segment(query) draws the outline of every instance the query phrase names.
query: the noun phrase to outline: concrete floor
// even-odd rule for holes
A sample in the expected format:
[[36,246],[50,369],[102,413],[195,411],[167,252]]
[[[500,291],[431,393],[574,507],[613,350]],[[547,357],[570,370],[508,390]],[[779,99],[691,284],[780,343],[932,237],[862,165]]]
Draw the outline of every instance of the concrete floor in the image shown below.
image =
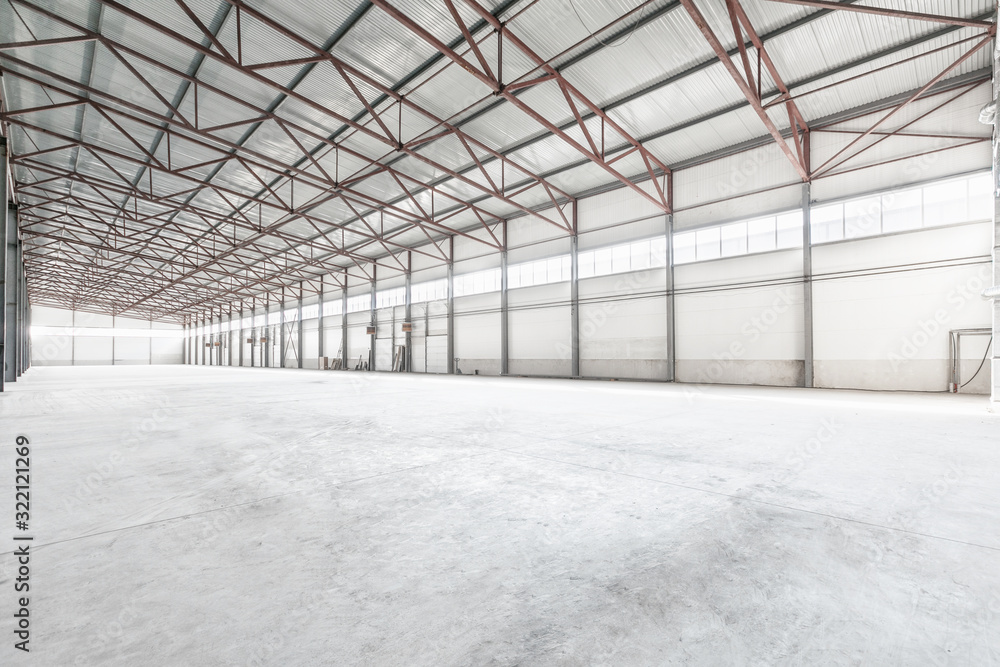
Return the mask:
[[[2,499],[13,513],[13,435],[24,432],[32,439],[32,652],[29,659],[5,644],[0,664],[60,665],[996,665],[1000,660],[1000,418],[986,412],[986,399],[974,397],[564,381],[188,367],[36,368],[0,397]],[[0,533],[0,635],[12,645],[12,525]]]

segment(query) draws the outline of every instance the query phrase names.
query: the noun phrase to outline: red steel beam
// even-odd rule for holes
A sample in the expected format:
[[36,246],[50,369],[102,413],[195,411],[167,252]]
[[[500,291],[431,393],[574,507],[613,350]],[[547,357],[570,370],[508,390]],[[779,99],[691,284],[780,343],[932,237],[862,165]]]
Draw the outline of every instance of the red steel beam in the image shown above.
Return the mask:
[[966,18],[923,13],[854,4],[848,4],[823,0],[768,0],[779,3],[799,5],[818,8],[850,11],[896,18],[925,21],[991,30],[994,26],[993,22]]
[[[727,70],[743,94],[779,147],[786,156],[804,182],[808,182],[810,178],[809,170],[804,163],[804,153],[800,151],[793,151],[767,113],[757,91],[741,74],[739,70],[728,55],[728,51],[711,28],[704,16],[692,0],[679,0],[682,4],[697,27],[718,57],[719,61]],[[795,135],[796,130],[793,122],[792,130]]]
[[[994,43],[994,38],[992,33],[976,44],[967,52],[952,63],[944,70],[934,77],[926,84],[882,117],[867,130],[861,134],[821,165],[816,171],[816,175],[821,175],[833,169],[861,152],[861,150],[839,161],[841,157],[874,132],[890,119],[906,108],[921,97],[953,70],[969,59],[978,51],[984,47]],[[889,137],[884,137],[876,142],[877,143]],[[905,128],[913,122],[906,124]]]
[[[370,0],[377,6],[418,37],[436,49],[499,96],[505,99],[616,179],[662,210],[669,212],[671,204],[668,194],[661,190],[655,172],[656,167],[667,175],[671,170],[651,153],[596,105],[565,79],[563,75],[529,47],[491,13],[474,0],[463,0],[467,5],[498,32],[499,38],[512,45],[533,62],[544,74],[533,80],[538,85],[552,80],[560,86],[577,121],[577,126],[588,141],[589,147],[581,144],[551,121],[505,87],[499,76],[491,71],[482,71],[464,57],[446,46],[418,22],[385,0]],[[590,132],[574,108],[576,101],[584,106],[641,154],[651,179],[658,191],[659,197],[651,195],[613,167],[596,148]],[[458,28],[465,35],[469,30],[456,14],[452,13]]]

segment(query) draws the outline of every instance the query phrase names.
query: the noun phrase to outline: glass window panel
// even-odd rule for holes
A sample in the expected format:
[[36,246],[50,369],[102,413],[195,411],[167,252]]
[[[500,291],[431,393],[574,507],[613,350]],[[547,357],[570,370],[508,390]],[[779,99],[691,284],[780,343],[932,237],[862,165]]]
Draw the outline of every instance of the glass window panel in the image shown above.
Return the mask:
[[649,269],[651,263],[650,242],[647,238],[647,240],[635,242],[630,245],[630,260],[631,270],[635,271]]
[[515,289],[521,286],[520,268],[516,265],[508,265],[507,270],[507,279],[508,289]]
[[663,267],[667,265],[666,250],[667,245],[665,236],[660,236],[655,238],[651,239],[650,244],[651,262],[651,266],[656,267]]
[[802,247],[802,228],[803,222],[802,211],[798,210],[776,216],[776,236],[777,248],[781,249],[798,247]]
[[612,248],[603,248],[595,251],[595,275],[600,276],[612,273]]
[[472,285],[471,294],[482,294],[485,290],[485,276],[483,272],[478,272],[472,276]]
[[721,253],[723,257],[743,255],[747,253],[747,226],[746,221],[734,224],[728,225],[721,227]]
[[823,243],[842,240],[844,236],[843,223],[843,204],[838,204],[812,208],[810,216],[812,231],[811,237],[813,244]]
[[620,273],[630,271],[630,245],[623,245],[621,246],[616,246],[612,248],[612,265],[611,269],[613,273]]
[[537,261],[532,264],[534,275],[534,285],[544,285],[547,281],[546,261],[542,259],[541,261]]
[[928,186],[924,188],[924,226],[933,226],[951,224],[969,220],[968,183],[965,179]]
[[719,258],[721,255],[721,231],[719,227],[700,230],[696,231],[696,254],[698,261],[702,261]]
[[499,273],[499,269],[492,269],[485,272],[484,277],[484,292],[492,292],[500,290],[499,282],[500,280]]
[[534,269],[532,263],[525,263],[516,266],[520,274],[520,287],[529,287],[534,285]]
[[568,276],[563,277],[562,270],[562,257],[548,259],[546,269],[549,282],[559,282],[570,277]]
[[917,229],[923,226],[922,221],[923,208],[922,203],[922,189],[904,191],[896,191],[882,195],[882,233],[886,233]]
[[881,228],[881,197],[876,196],[845,202],[844,207],[844,218],[845,238],[849,239],[880,234]]
[[687,263],[696,261],[696,234],[693,232],[674,234],[673,244],[674,264],[680,264]]
[[566,255],[561,258],[562,280],[567,281],[572,279],[572,268],[571,257],[568,255]]
[[969,179],[969,220],[989,220],[993,218],[994,201],[993,192],[993,180],[991,172],[974,176]]
[[747,245],[748,253],[765,252],[774,250],[776,247],[776,235],[775,218],[771,217],[750,221],[747,222],[748,238]]
[[582,252],[578,254],[578,276],[580,279],[592,277],[595,275],[594,262],[594,257],[595,253],[592,250],[587,252]]

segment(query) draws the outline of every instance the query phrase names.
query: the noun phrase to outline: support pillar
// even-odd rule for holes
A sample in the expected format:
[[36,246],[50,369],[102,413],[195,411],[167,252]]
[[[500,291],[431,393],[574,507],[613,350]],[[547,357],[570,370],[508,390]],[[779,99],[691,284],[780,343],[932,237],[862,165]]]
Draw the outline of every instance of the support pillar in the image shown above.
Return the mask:
[[450,375],[455,373],[455,343],[454,339],[455,335],[454,318],[454,235],[449,238],[449,258],[447,268],[447,371]]
[[279,357],[278,368],[284,368],[288,338],[286,327],[287,322],[285,317],[286,305],[285,288],[282,286],[282,296],[280,304],[279,323],[280,330],[279,343]]
[[270,330],[270,305],[269,299],[265,302],[264,325],[262,330],[264,333],[262,337],[262,366],[265,368],[270,368],[272,364],[271,358],[272,340],[273,336]]
[[17,239],[18,235],[17,220],[17,212],[15,206],[6,206],[6,231],[4,247],[5,260],[4,265],[4,303],[4,383],[15,382],[17,377],[17,307],[18,303],[17,286]]
[[348,274],[346,268],[344,272],[342,292],[341,293],[342,306],[341,311],[341,326],[342,334],[341,353],[342,369],[348,370],[348,330],[347,307]]
[[24,297],[23,250],[22,242],[18,238],[16,249],[16,323],[15,346],[15,377],[20,377],[24,367],[24,341],[26,334],[24,327]]
[[371,282],[370,311],[370,322],[373,332],[370,337],[369,363],[368,368],[372,371],[376,370],[375,364],[377,335],[376,313],[377,266],[372,267],[373,278]]
[[570,284],[571,290],[571,376],[575,378],[580,377],[580,323],[578,245],[578,201],[573,201],[573,230],[570,240],[571,278]]
[[407,331],[404,336],[405,354],[404,364],[406,373],[411,372],[412,366],[412,348],[411,343],[412,339],[411,298],[412,279],[411,281],[412,269],[412,252],[407,250],[407,267],[405,277],[405,308],[404,321],[410,325],[411,331]]
[[297,368],[303,369],[304,329],[302,317],[303,313],[303,285],[300,281],[299,290],[299,295],[297,309],[297,348],[296,352]]
[[256,347],[259,343],[259,334],[257,329],[256,316],[256,306],[254,305],[251,309],[251,319],[250,336],[251,340],[250,359],[252,368],[256,367],[257,361]]
[[502,236],[501,265],[500,320],[500,374],[504,376],[509,375],[509,322],[508,315],[509,311],[508,298],[509,285],[508,280],[508,225],[507,220],[501,220],[501,227]]
[[[1000,117],[996,117],[993,138],[993,190],[994,194],[993,245],[993,288],[987,293],[993,297],[993,316],[992,320],[993,336],[992,350],[990,363],[991,369],[991,411],[1000,411],[1000,353],[998,349],[1000,345]],[[993,94],[995,103],[1000,97],[1000,61],[993,57]],[[995,49],[1000,47],[1000,42],[996,42]]]
[[325,356],[325,340],[324,317],[324,288],[325,276],[321,276],[318,294],[318,320],[317,329],[318,333],[317,360],[319,370],[323,370],[318,361]]
[[238,351],[237,355],[239,368],[244,366],[244,351],[245,339],[244,320],[245,320],[243,304],[241,302],[237,317],[239,318],[237,339]]
[[804,387],[809,388],[814,386],[813,314],[811,218],[811,183],[803,183],[802,188],[803,244],[803,287],[804,337]]
[[[8,231],[7,218],[11,214],[6,204],[8,199],[7,184],[7,161],[8,157],[6,137],[0,137],[0,302],[6,302],[7,282],[7,255]],[[8,324],[5,308],[0,307],[0,361],[4,360],[6,356],[5,352],[6,332]],[[6,378],[6,373],[0,372],[0,393],[4,388],[4,382]]]
[[667,381],[676,382],[676,334],[674,261],[673,252],[673,214],[667,214],[665,218],[665,236],[666,240],[665,251],[666,255],[665,259],[666,269],[665,283],[666,299],[666,329],[667,351]]

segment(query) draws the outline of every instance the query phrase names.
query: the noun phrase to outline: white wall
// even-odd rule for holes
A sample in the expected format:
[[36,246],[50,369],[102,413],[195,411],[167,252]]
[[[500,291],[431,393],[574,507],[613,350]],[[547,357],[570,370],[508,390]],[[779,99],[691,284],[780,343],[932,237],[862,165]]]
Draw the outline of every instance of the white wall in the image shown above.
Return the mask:
[[32,365],[39,366],[92,365],[126,365],[183,364],[185,338],[163,338],[150,336],[130,337],[106,335],[85,335],[75,330],[87,328],[107,329],[109,334],[114,330],[125,330],[148,329],[178,331],[182,328],[179,324],[148,321],[40,306],[33,306],[32,311],[32,326],[66,328],[55,334],[44,334],[32,333],[31,342]]
[[[979,296],[990,280],[991,222],[927,230],[819,246],[814,251],[815,354],[817,386],[896,390],[943,391],[947,386],[950,329],[990,327],[990,304]],[[971,379],[985,351],[986,339],[963,339],[963,378]],[[989,375],[983,374],[964,391],[987,394],[989,387]]]
[[804,327],[802,273],[802,250],[794,249],[683,265],[675,268],[676,307],[677,380],[681,382],[801,386],[804,376]]

